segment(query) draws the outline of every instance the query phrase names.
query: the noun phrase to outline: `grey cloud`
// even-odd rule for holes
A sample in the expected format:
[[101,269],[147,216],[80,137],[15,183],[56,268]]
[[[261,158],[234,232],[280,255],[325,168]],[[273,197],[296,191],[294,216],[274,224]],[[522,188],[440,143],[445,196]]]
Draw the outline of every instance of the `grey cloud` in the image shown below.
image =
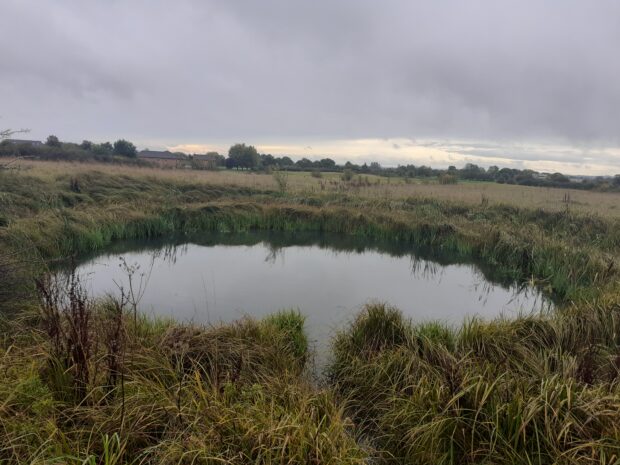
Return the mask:
[[[553,140],[584,147],[585,152],[563,155],[545,154],[552,159],[583,160],[589,147],[620,144],[620,61],[617,57],[620,40],[620,3],[610,0],[592,2],[568,0],[560,5],[554,0],[397,1],[344,0],[301,2],[282,0],[204,0],[58,1],[4,0],[0,5],[0,112],[8,126],[25,126],[41,137],[53,131],[66,139],[128,137],[140,141],[200,142],[290,138],[307,140],[369,138],[462,139],[499,141],[501,147],[476,147],[472,155],[491,157],[500,154],[513,141],[531,142]],[[524,152],[508,154],[523,160],[534,159],[541,154]],[[612,161],[597,151],[592,157]]]

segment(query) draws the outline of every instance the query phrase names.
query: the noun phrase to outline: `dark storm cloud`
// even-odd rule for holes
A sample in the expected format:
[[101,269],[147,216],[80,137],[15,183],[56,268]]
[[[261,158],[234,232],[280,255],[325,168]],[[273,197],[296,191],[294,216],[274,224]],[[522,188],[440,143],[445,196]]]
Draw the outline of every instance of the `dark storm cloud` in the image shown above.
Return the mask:
[[[610,0],[586,1],[361,1],[220,0],[167,2],[154,0],[101,1],[66,1],[3,0],[0,4],[0,113],[2,126],[29,127],[41,138],[52,131],[65,139],[128,137],[139,141],[198,142],[289,138],[303,140],[378,138],[423,138],[537,142],[550,140],[587,147],[620,145],[620,2]],[[483,150],[477,145],[477,157],[501,152],[505,146]],[[584,154],[578,151],[565,155],[575,160]]]

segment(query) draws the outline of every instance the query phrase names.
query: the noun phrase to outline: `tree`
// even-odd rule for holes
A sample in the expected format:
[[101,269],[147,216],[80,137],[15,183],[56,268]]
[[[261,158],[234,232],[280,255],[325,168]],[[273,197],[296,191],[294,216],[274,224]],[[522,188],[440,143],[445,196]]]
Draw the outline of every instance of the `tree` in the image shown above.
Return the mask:
[[236,144],[230,147],[226,164],[226,168],[233,168],[231,167],[253,169],[258,166],[260,158],[255,146],[247,146],[244,144]]
[[107,155],[111,155],[113,151],[113,146],[109,142],[105,142],[101,144],[96,144],[92,146],[92,152],[97,155],[105,156]]
[[137,151],[136,146],[132,143],[128,141],[123,139],[119,139],[114,143],[113,148],[113,154],[117,155],[134,158],[137,156]]
[[61,144],[57,136],[53,135],[49,135],[46,140],[46,145],[52,147],[61,147]]
[[328,169],[333,169],[337,166],[336,165],[335,161],[329,158],[324,158],[319,161],[319,165],[321,168]]
[[81,148],[85,150],[91,150],[93,146],[93,144],[92,142],[84,139],[80,145],[80,149]]
[[282,167],[284,167],[293,166],[294,164],[293,160],[289,157],[288,156],[284,156],[276,159],[278,165]]
[[265,167],[277,165],[277,161],[275,157],[272,156],[274,155],[268,154],[262,154],[260,157],[260,162],[263,167]]
[[557,172],[550,174],[548,177],[549,180],[556,183],[569,183],[570,179],[566,176],[561,173]]
[[313,167],[313,162],[307,158],[302,158],[295,163],[296,166],[302,169],[309,169]]
[[222,155],[215,151],[211,151],[206,153],[206,156],[211,158],[212,159],[215,166],[223,166],[225,162],[225,156]]
[[[21,133],[28,132],[28,129],[14,130],[8,129],[0,130],[0,147],[4,147],[9,145],[8,138],[17,133]],[[6,163],[0,163],[0,169],[6,168],[7,166],[16,161],[16,158]],[[0,214],[0,220],[3,218]],[[18,151],[15,155],[19,155]],[[13,152],[13,150],[10,151]],[[0,255],[1,257],[1,252]],[[1,273],[0,276],[1,278]]]

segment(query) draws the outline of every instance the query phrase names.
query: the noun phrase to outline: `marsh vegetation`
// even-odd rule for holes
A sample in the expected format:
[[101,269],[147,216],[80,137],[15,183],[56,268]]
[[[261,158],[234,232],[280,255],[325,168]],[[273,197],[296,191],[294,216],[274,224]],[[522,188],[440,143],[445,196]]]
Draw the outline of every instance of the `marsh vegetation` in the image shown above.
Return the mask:
[[[493,464],[617,463],[620,452],[620,310],[617,261],[620,257],[620,220],[617,215],[618,194],[575,191],[567,199],[565,191],[494,184],[427,184],[396,179],[342,180],[339,176],[290,173],[283,192],[272,176],[253,173],[186,172],[89,164],[76,165],[20,162],[21,169],[0,171],[0,295],[3,318],[0,348],[0,463],[398,463]],[[78,278],[57,282],[44,276],[54,261],[100,251],[119,240],[254,230],[335,233],[369,241],[388,240],[432,249],[464,261],[473,260],[494,268],[504,279],[534,285],[557,301],[554,313],[491,319],[472,318],[455,327],[432,321],[413,321],[388,304],[367,305],[330,343],[333,359],[320,381],[307,369],[312,362],[303,314],[292,310],[210,327],[135,314],[126,288],[99,300],[87,294]]]

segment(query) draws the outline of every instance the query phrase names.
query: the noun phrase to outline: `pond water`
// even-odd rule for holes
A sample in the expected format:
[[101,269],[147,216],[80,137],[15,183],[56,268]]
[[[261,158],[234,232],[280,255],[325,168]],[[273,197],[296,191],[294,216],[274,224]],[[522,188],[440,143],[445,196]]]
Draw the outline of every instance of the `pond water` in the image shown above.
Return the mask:
[[501,280],[492,271],[474,263],[456,263],[449,257],[400,243],[375,242],[342,235],[258,233],[211,234],[196,238],[179,238],[162,241],[122,242],[115,245],[102,254],[84,259],[76,268],[87,290],[94,295],[119,292],[119,285],[128,290],[127,267],[135,268],[132,287],[143,290],[139,306],[144,313],[172,317],[183,322],[214,323],[231,321],[247,315],[259,318],[280,309],[296,308],[307,317],[306,326],[310,338],[318,347],[325,346],[336,329],[351,321],[365,303],[373,301],[386,302],[401,309],[405,315],[416,321],[439,320],[458,325],[464,318],[476,315],[486,318],[542,310],[552,304],[534,289]]

